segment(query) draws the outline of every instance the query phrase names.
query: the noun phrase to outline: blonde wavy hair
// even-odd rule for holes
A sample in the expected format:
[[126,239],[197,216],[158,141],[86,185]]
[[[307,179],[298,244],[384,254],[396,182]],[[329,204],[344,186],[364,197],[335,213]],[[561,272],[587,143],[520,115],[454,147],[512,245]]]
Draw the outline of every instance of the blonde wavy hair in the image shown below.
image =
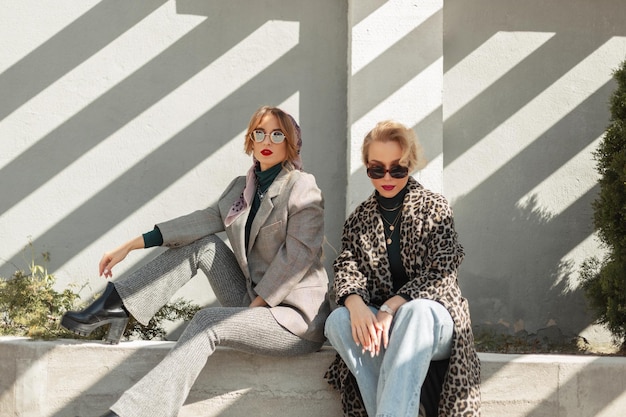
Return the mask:
[[362,147],[362,159],[365,166],[368,166],[369,160],[369,147],[374,142],[397,142],[400,146],[402,150],[402,156],[399,162],[400,165],[408,167],[410,172],[421,169],[426,166],[428,162],[424,156],[423,148],[419,141],[415,132],[411,129],[398,122],[391,120],[386,120],[378,123],[365,137]]

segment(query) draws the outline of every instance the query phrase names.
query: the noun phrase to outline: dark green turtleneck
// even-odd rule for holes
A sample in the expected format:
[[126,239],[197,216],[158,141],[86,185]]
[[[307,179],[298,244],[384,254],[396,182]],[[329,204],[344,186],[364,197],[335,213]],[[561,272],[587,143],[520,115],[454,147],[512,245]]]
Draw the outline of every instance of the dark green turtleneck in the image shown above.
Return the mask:
[[257,186],[246,224],[245,231],[245,238],[246,250],[248,247],[251,227],[252,223],[261,203],[261,199],[259,194],[264,195],[277,176],[282,170],[282,163],[280,163],[263,171],[260,169],[260,165],[257,164],[255,171]]
[[[400,242],[400,224],[403,218],[400,218],[392,234],[390,230],[387,222],[392,223],[398,214],[402,209],[402,204],[408,189],[408,183],[398,194],[390,198],[385,198],[376,191],[376,198],[379,204],[378,211],[388,222],[383,221],[385,233],[385,236],[389,236],[392,240],[391,244],[387,246],[387,251],[392,277],[393,287],[393,291],[397,292],[403,285],[407,283],[409,279],[402,264]],[[381,206],[387,209],[392,209],[397,207],[397,209],[392,211],[384,210]]]

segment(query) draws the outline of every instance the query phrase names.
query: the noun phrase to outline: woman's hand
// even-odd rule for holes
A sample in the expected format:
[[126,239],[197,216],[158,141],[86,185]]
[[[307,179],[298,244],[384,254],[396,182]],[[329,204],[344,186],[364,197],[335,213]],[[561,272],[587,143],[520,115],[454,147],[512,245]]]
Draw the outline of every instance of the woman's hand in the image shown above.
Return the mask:
[[372,312],[359,295],[353,294],[346,298],[345,305],[348,309],[350,313],[352,336],[357,346],[361,346],[363,354],[367,350],[373,356],[379,354],[382,328],[378,322],[376,315]]
[[[381,328],[381,340],[380,342],[384,347],[386,349],[388,345],[389,337],[389,332],[394,315],[383,311],[379,310],[376,316]],[[399,296],[394,296],[388,300],[384,303],[395,313],[406,301],[403,297]]]
[[389,332],[393,318],[393,315],[379,310],[376,316],[378,322],[381,328],[380,335],[380,339],[379,343],[386,349],[388,346],[389,336]]
[[140,236],[129,241],[117,248],[104,254],[99,264],[99,276],[103,275],[107,278],[112,278],[112,269],[115,265],[124,260],[130,251],[144,247],[143,237]]

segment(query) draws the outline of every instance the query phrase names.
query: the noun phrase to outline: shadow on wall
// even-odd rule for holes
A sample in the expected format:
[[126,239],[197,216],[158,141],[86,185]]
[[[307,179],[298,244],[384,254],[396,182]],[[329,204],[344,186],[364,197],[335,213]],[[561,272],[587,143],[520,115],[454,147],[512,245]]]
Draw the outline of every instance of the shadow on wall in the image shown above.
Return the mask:
[[[187,125],[83,204],[67,212],[56,224],[33,239],[33,247],[53,253],[49,269],[56,271],[118,223],[132,214],[192,170],[245,128],[252,112],[261,104],[278,104],[297,94],[304,139],[303,156],[306,170],[314,174],[325,196],[328,213],[343,213],[345,205],[335,178],[345,178],[345,145],[336,137],[346,137],[346,43],[336,41],[347,38],[345,25],[340,18],[346,14],[345,5],[330,0],[321,2],[285,1],[272,6],[265,4],[256,5],[240,0],[226,2],[216,1],[179,0],[176,4],[179,13],[194,13],[207,18],[138,69],[41,138],[0,170],[0,216],[43,186],[52,178],[210,65],[269,21],[280,20],[297,22],[299,30],[298,44],[248,81],[242,74],[242,84],[215,106]],[[134,3],[112,1],[99,3],[1,74],[0,91],[9,91],[0,104],[0,121],[106,46],[163,5],[164,1]],[[327,214],[326,233],[330,241],[337,242],[343,218]],[[15,256],[4,260],[8,266],[21,264],[20,248],[14,248]],[[201,207],[180,207],[180,215]],[[218,195],[227,184],[222,184],[210,191]],[[35,207],[32,215],[37,216],[42,207]],[[264,49],[249,52],[263,55]],[[147,219],[147,224],[164,219]],[[320,21],[334,23],[320,26]]]
[[[582,291],[574,284],[578,278],[578,273],[571,260],[563,260],[564,253],[555,253],[553,247],[559,247],[570,232],[566,213],[556,217],[548,215],[537,205],[533,198],[525,206],[515,208],[512,219],[496,215],[483,203],[472,206],[472,210],[482,210],[486,222],[470,216],[456,214],[457,224],[469,222],[473,224],[479,223],[483,226],[483,241],[464,244],[468,248],[466,258],[469,268],[464,264],[461,269],[460,279],[465,296],[471,300],[472,318],[476,333],[483,331],[494,331],[498,333],[523,335],[527,332],[545,332],[547,328],[553,328],[549,338],[551,343],[561,343],[569,341],[592,323]],[[479,276],[466,271],[472,267],[472,257],[483,251],[490,252],[480,254],[492,259],[489,266],[501,274],[494,277]],[[504,244],[496,244],[500,239],[489,240],[503,227],[512,228],[515,236]],[[455,206],[456,213],[465,213],[468,206],[462,199]],[[594,187],[585,198],[578,201],[582,204],[589,203],[597,191]],[[580,239],[586,236],[579,232]]]
[[[592,176],[571,169],[572,160],[588,152],[589,146],[602,135],[608,122],[608,100],[615,87],[608,68],[601,69],[608,79],[603,83],[590,77],[565,86],[562,80],[586,65],[593,58],[607,54],[620,55],[606,46],[614,38],[626,36],[625,11],[619,2],[590,3],[582,1],[526,2],[480,0],[469,4],[457,0],[445,2],[445,71],[487,52],[482,46],[499,33],[546,33],[546,41],[496,78],[444,121],[444,166],[462,166],[469,176],[485,168],[480,162],[467,156],[478,149],[493,158],[508,158],[502,165],[498,162],[486,178],[470,185],[464,183],[461,173],[453,179],[446,177],[446,191],[451,180],[460,184],[450,184],[459,191],[452,201],[461,242],[466,250],[466,259],[461,268],[460,281],[464,294],[470,301],[473,323],[479,327],[490,327],[503,332],[530,331],[555,326],[564,335],[576,335],[592,322],[582,290],[578,288],[578,272],[576,264],[582,261],[571,256],[593,233],[591,202],[596,198],[598,187],[588,187],[589,180],[579,181],[579,176]],[[554,184],[552,196],[565,196],[562,210],[556,213],[545,210],[534,190],[546,183]],[[532,109],[539,109],[543,99],[545,113],[537,115],[524,125],[518,121]],[[566,171],[573,173],[561,185],[552,179]],[[456,86],[474,82],[459,75]],[[549,113],[558,108],[564,115],[555,117],[559,112]],[[525,132],[532,132],[533,137],[523,136]],[[521,143],[529,143],[516,152]],[[545,129],[541,126],[554,119]],[[560,87],[561,95],[553,94]]]
[[[55,272],[121,221],[126,219],[192,170],[245,128],[253,111],[262,104],[278,104],[296,95],[299,99],[299,121],[303,131],[303,157],[306,170],[316,175],[318,184],[324,192],[327,211],[326,234],[330,242],[338,242],[343,218],[335,213],[344,213],[345,201],[336,178],[345,178],[346,147],[344,142],[336,138],[346,138],[346,56],[347,52],[346,3],[329,0],[312,2],[299,0],[257,4],[241,0],[227,1],[181,0],[176,3],[178,13],[194,13],[207,18],[96,99],[40,138],[13,160],[0,169],[0,216],[6,213],[76,161],[105,141],[112,135],[201,72],[265,24],[277,20],[296,22],[299,29],[298,44],[248,80],[243,76],[239,87],[188,125],[181,126],[177,132],[84,203],[68,210],[57,223],[34,238],[32,244],[37,251],[49,251],[53,254],[48,269]],[[0,122],[16,110],[138,24],[166,2],[130,2],[114,0],[99,3],[6,70],[0,76],[0,91],[10,91],[0,103]],[[121,392],[102,392],[103,387],[129,388],[133,381],[120,380],[121,364],[86,392],[102,399],[98,404],[86,404],[78,398],[54,415],[88,415],[105,410]],[[22,265],[21,244],[10,259],[3,259],[9,276],[13,271],[13,265]],[[30,207],[33,216],[40,216],[45,207]],[[181,215],[200,207],[180,207]],[[218,195],[227,184],[221,184],[211,191]],[[253,48],[249,53],[264,54],[264,48]],[[164,219],[146,219],[148,224]],[[268,39],[266,47],[271,47],[273,39]],[[87,260],[95,265],[98,259]],[[81,188],[69,183],[70,188]]]
[[[609,82],[493,174],[470,193],[455,200],[453,205],[461,241],[466,248],[467,256],[462,268],[461,281],[465,295],[471,300],[474,324],[506,322],[511,332],[523,329],[531,331],[551,325],[558,325],[565,334],[576,334],[592,323],[582,292],[577,288],[578,272],[562,259],[593,233],[591,204],[598,192],[597,186],[580,195],[577,200],[558,215],[550,215],[538,205],[536,197],[532,197],[520,206],[521,198],[586,147],[602,134],[603,126],[596,122],[583,131],[577,130],[577,121],[586,114],[606,108],[606,101],[614,87]],[[468,236],[481,237],[467,242]]]

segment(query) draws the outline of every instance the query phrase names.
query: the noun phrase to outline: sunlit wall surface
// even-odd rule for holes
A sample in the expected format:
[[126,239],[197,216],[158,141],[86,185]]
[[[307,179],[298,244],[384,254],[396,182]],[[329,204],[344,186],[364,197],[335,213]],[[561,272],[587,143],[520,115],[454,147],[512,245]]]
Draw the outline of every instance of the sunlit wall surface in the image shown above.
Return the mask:
[[[316,175],[329,209],[326,222],[328,241],[337,242],[343,220],[346,148],[347,4],[333,0],[264,2],[201,0],[153,1],[0,1],[0,219],[0,275],[5,276],[28,265],[30,254],[21,252],[31,239],[35,253],[50,251],[50,270],[57,275],[59,287],[71,283],[91,285],[81,293],[87,297],[104,286],[104,280],[97,277],[98,263],[104,252],[152,228],[155,223],[202,208],[214,202],[234,176],[245,174],[252,161],[243,151],[243,134],[253,110],[263,104],[280,105],[299,119],[303,133],[304,168]],[[182,295],[207,303],[213,300],[207,280],[198,278]],[[156,254],[154,250],[134,252],[115,272],[118,278]]]
[[[96,271],[102,253],[151,228],[154,223],[212,204],[232,177],[245,173],[251,161],[243,152],[242,135],[252,112],[264,103],[282,106],[301,121],[305,170],[314,173],[326,199],[326,265],[330,273],[345,215],[373,191],[359,159],[362,136],[381,119],[394,118],[414,128],[424,145],[430,164],[415,178],[451,200],[466,258],[459,277],[476,325],[511,333],[553,327],[566,334],[590,334],[590,315],[579,287],[578,271],[583,258],[602,252],[593,234],[591,204],[598,190],[592,154],[609,121],[608,100],[615,86],[610,74],[626,56],[626,8],[621,0],[512,1],[508,0],[289,0],[258,2],[245,0],[57,1],[53,2],[0,0],[0,275],[7,276],[30,262],[30,252],[22,250],[32,240],[34,253],[51,252],[50,270],[57,275],[59,286],[89,284],[81,293],[86,297],[105,286]],[[178,294],[205,304],[215,302],[204,276]],[[114,272],[121,278],[162,250],[135,252]]]
[[444,2],[444,189],[454,206],[458,229],[467,253],[461,276],[464,292],[471,299],[474,324],[509,332],[528,331],[554,326],[565,334],[580,334],[591,323],[580,285],[579,266],[587,256],[601,254],[593,233],[591,204],[598,190],[593,153],[609,121],[608,100],[616,86],[611,73],[626,57],[626,9],[621,1],[469,1],[453,0]]

